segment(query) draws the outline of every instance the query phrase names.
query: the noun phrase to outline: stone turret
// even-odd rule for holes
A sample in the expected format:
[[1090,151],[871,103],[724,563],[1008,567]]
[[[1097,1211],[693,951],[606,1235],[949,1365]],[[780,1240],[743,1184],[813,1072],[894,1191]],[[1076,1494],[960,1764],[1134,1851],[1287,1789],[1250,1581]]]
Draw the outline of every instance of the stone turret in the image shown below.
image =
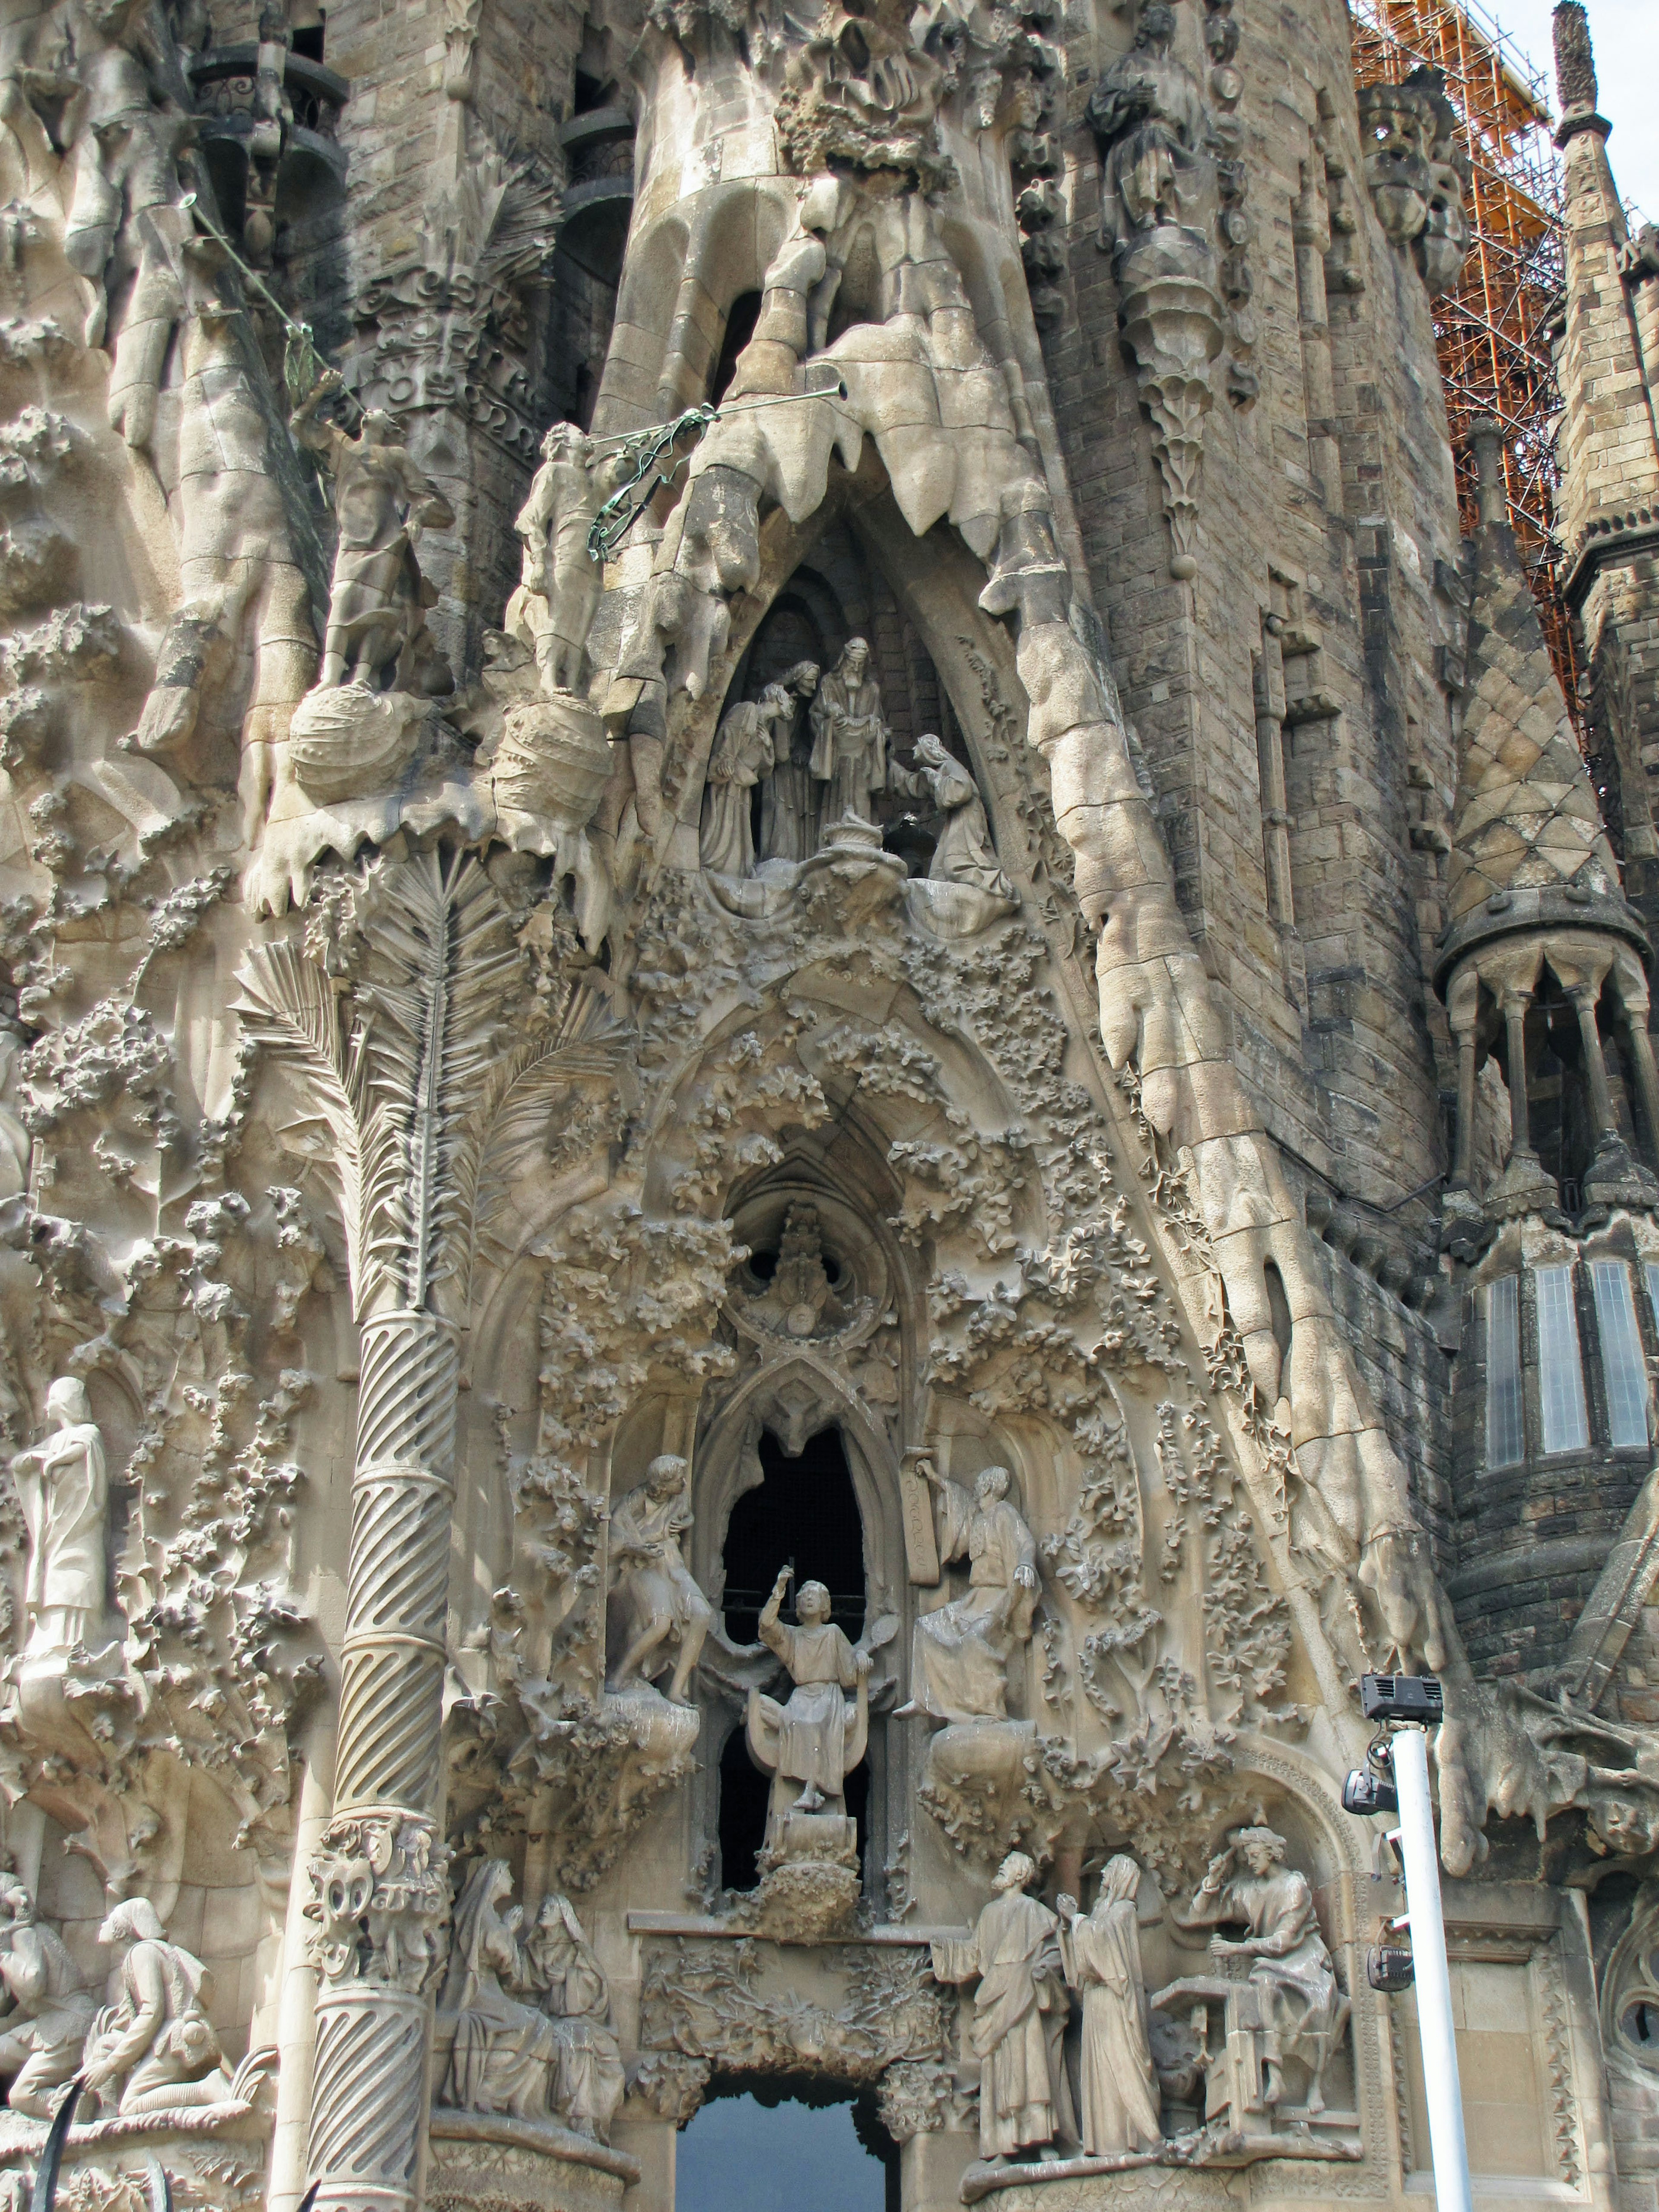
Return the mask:
[[1649,786],[1659,745],[1659,443],[1654,395],[1659,372],[1659,257],[1644,238],[1632,242],[1606,148],[1611,125],[1596,110],[1596,79],[1587,15],[1580,0],[1562,0],[1554,11],[1557,82],[1563,112],[1557,135],[1565,170],[1565,305],[1557,359],[1564,404],[1559,447],[1563,474],[1559,510],[1567,561],[1564,587],[1584,639],[1590,750],[1607,794],[1608,825],[1626,870],[1628,891],[1650,925],[1659,915],[1659,844]]

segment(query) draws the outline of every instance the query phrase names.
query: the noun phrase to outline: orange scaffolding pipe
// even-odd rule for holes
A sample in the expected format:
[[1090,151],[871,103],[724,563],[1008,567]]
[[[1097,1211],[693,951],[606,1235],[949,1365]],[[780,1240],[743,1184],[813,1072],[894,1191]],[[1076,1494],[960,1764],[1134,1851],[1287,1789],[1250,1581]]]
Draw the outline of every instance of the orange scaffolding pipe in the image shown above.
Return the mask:
[[1571,625],[1559,588],[1560,546],[1555,531],[1555,495],[1559,482],[1553,428],[1560,406],[1550,334],[1563,303],[1562,189],[1544,82],[1478,0],[1350,0],[1355,84],[1401,82],[1413,68],[1425,64],[1441,70],[1472,171],[1468,210],[1472,235],[1471,251],[1456,289],[1435,301],[1435,325],[1465,528],[1475,520],[1475,487],[1465,433],[1475,415],[1495,413],[1505,428],[1504,465],[1510,515],[1570,710],[1578,721],[1578,661]]

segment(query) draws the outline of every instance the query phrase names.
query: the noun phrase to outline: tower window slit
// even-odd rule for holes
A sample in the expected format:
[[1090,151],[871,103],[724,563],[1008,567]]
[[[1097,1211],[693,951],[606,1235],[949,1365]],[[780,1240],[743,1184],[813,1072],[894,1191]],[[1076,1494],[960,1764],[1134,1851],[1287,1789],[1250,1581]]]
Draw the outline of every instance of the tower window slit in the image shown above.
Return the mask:
[[1519,1464],[1524,1456],[1522,1382],[1520,1364],[1518,1277],[1510,1274],[1490,1282],[1486,1287],[1486,1456],[1488,1468],[1499,1468]]
[[1589,1443],[1588,1419],[1573,1292],[1571,1263],[1539,1268],[1535,1276],[1538,1305],[1542,1449],[1547,1455],[1582,1449]]
[[1610,1443],[1616,1448],[1644,1445],[1649,1441],[1647,1376],[1627,1268],[1620,1260],[1601,1259],[1592,1261],[1591,1271],[1607,1405]]

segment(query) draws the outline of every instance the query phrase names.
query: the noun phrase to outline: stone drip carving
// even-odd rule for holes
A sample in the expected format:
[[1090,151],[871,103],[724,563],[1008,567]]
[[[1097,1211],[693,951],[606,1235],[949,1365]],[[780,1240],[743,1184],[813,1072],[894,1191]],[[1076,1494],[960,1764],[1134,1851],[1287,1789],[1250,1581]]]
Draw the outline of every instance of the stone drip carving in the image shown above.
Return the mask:
[[531,1933],[523,1933],[521,1910],[510,1903],[513,1874],[504,1862],[485,1858],[468,1869],[456,1906],[447,1972],[438,2001],[441,2020],[453,2020],[453,2043],[441,2101],[462,2111],[558,2120],[581,2134],[605,2142],[625,2086],[619,2045],[610,2020],[609,1986],[568,1899],[556,1895],[544,1900]]
[[1392,245],[1408,248],[1431,297],[1455,288],[1470,246],[1470,232],[1464,204],[1470,178],[1468,155],[1456,140],[1457,121],[1439,71],[1423,66],[1400,83],[1366,86],[1358,95],[1365,181],[1380,222]]
[[1171,540],[1170,574],[1182,579],[1194,575],[1204,419],[1212,404],[1211,367],[1226,337],[1215,241],[1219,199],[1214,128],[1198,81],[1171,53],[1176,16],[1168,0],[1143,0],[1132,52],[1107,67],[1090,98],[1087,112],[1104,160],[1101,247],[1110,252],[1120,295],[1120,322],[1136,361],[1141,401],[1152,420]]

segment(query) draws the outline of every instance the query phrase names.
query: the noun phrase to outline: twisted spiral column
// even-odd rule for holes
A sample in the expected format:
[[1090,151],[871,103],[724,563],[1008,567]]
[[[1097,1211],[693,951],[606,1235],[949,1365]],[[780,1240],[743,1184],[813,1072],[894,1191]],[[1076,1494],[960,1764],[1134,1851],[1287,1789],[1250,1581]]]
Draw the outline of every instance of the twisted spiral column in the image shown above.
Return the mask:
[[317,2033],[308,2165],[319,2189],[318,2212],[413,2212],[423,2136],[433,1981],[442,1956],[440,1932],[447,1897],[438,1827],[442,1688],[459,1359],[454,1329],[427,1311],[392,1311],[363,1323],[334,1816],[313,1869],[326,1937],[324,1976],[316,2002]]

